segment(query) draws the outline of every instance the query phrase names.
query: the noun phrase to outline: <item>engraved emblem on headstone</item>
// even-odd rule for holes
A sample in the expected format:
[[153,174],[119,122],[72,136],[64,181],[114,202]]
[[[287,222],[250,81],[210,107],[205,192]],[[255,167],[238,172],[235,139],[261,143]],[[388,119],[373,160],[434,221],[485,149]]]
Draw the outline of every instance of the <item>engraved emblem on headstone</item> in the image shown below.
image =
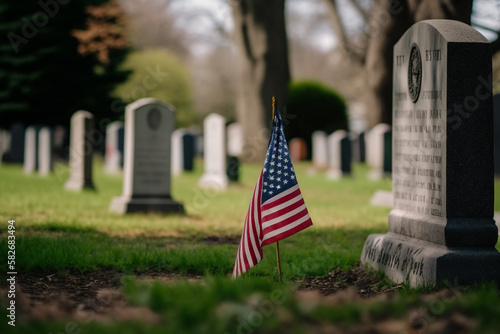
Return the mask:
[[155,108],[152,108],[149,112],[147,116],[148,125],[151,130],[156,130],[160,126],[161,120],[161,114],[159,110]]
[[409,62],[408,69],[408,87],[411,99],[414,103],[418,100],[421,86],[422,76],[422,67],[421,54],[419,49],[417,45],[413,44],[411,49]]

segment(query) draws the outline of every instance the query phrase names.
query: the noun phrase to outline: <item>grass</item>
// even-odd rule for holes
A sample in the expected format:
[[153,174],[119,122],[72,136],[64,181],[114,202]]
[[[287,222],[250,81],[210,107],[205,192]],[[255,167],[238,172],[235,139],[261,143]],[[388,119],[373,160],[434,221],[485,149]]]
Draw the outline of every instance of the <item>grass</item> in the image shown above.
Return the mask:
[[[204,275],[203,283],[163,283],[144,284],[129,276],[123,283],[124,296],[133,304],[151,309],[162,317],[161,326],[136,321],[103,323],[94,322],[74,324],[82,333],[163,333],[167,332],[208,333],[258,332],[301,333],[318,324],[334,323],[340,326],[352,326],[367,318],[381,320],[392,318],[405,319],[411,309],[425,309],[434,319],[458,312],[479,319],[481,332],[494,333],[500,326],[500,292],[496,285],[484,284],[472,287],[452,300],[422,299],[420,294],[434,290],[428,288],[414,289],[403,286],[391,301],[365,303],[357,301],[335,305],[312,303],[296,297],[292,283],[278,284],[274,246],[264,247],[264,260],[240,279],[232,281],[227,278],[232,270],[240,235],[252,191],[261,169],[261,165],[243,165],[241,172],[241,182],[220,193],[199,189],[196,184],[202,173],[200,161],[193,172],[172,179],[172,197],[185,205],[187,216],[165,216],[154,214],[119,215],[108,210],[111,199],[121,194],[121,177],[103,174],[102,161],[96,160],[94,171],[95,191],[74,192],[63,190],[67,171],[61,164],[51,176],[24,175],[20,166],[2,165],[0,171],[0,262],[7,263],[7,239],[5,235],[8,219],[16,219],[16,269],[20,275],[26,272],[62,272],[70,270],[88,271],[110,268],[130,274],[135,270],[168,271]],[[390,180],[370,181],[366,179],[368,167],[358,164],[354,166],[354,177],[335,181],[326,180],[323,174],[308,175],[309,163],[297,163],[295,167],[300,186],[314,225],[280,243],[282,266],[285,283],[292,278],[323,275],[335,268],[350,268],[358,263],[365,239],[370,233],[385,233],[387,229],[387,215],[391,209],[369,206],[369,200],[377,189],[391,190]],[[20,323],[13,328],[0,321],[0,333],[51,333],[68,332],[68,322],[56,321]],[[234,242],[218,244],[211,241],[218,238]],[[496,196],[495,209],[500,211],[500,196]],[[443,305],[436,315],[436,300]],[[5,270],[1,270],[0,277],[4,281]],[[0,304],[4,305],[5,297],[0,296]]]
[[[2,166],[0,173],[0,229],[5,230],[9,219],[16,219],[16,265],[20,272],[34,271],[93,270],[103,267],[124,271],[168,269],[186,273],[225,275],[231,272],[250,197],[261,166],[245,165],[242,169],[242,183],[231,185],[227,191],[219,193],[198,188],[197,182],[202,172],[199,164],[195,171],[173,179],[172,196],[185,205],[188,216],[165,216],[153,214],[119,215],[108,210],[111,199],[121,194],[121,176],[111,176],[103,174],[100,160],[94,169],[97,191],[72,192],[64,190],[63,181],[55,174],[45,178],[35,175],[24,175],[18,166]],[[361,164],[354,168],[356,177],[339,181],[327,181],[322,174],[310,175],[306,172],[310,165],[306,163],[296,165],[297,174],[314,226],[280,243],[284,278],[324,274],[336,267],[348,268],[358,262],[366,236],[371,233],[386,232],[388,209],[373,207],[368,204],[371,196],[376,189],[391,189],[388,181],[366,181],[367,168]],[[266,247],[264,260],[248,274],[253,276],[274,275],[276,271],[274,247]],[[209,245],[203,240],[208,237],[230,237],[234,244]],[[6,249],[6,238],[1,238],[1,249]],[[6,261],[6,252],[0,252],[0,261]]]

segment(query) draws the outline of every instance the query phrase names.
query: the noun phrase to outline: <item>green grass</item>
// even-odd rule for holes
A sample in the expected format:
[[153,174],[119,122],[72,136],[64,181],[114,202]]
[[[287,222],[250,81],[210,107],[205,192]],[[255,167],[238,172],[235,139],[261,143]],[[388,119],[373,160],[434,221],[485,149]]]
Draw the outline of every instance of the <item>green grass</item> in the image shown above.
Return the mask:
[[[199,161],[196,170],[173,179],[172,194],[174,199],[184,203],[187,216],[149,214],[119,215],[108,210],[111,199],[121,194],[121,176],[109,176],[102,173],[102,162],[97,160],[94,169],[97,191],[71,192],[63,189],[66,175],[60,165],[57,170],[62,176],[53,175],[44,178],[37,175],[24,175],[20,166],[0,166],[0,262],[7,264],[7,220],[16,219],[16,268],[19,274],[27,272],[62,272],[70,270],[89,271],[109,268],[129,274],[136,270],[168,271],[204,275],[203,283],[142,283],[131,277],[124,279],[123,291],[132,304],[149,308],[161,316],[161,325],[152,325],[136,321],[103,323],[93,322],[76,324],[82,333],[163,333],[168,332],[191,333],[233,333],[250,321],[247,317],[263,305],[273,305],[273,312],[258,311],[265,315],[260,325],[249,328],[254,332],[293,333],[311,332],[311,326],[330,323],[342,326],[353,326],[368,318],[382,321],[390,318],[405,319],[412,310],[420,309],[435,310],[436,300],[421,298],[419,294],[435,291],[427,287],[415,290],[403,285],[394,299],[388,301],[352,302],[337,305],[311,303],[296,297],[292,283],[278,284],[274,245],[265,247],[263,261],[235,282],[228,279],[233,266],[239,239],[252,191],[262,166],[258,165],[243,165],[241,173],[242,179],[239,184],[232,184],[227,191],[218,193],[199,189],[196,184],[202,173]],[[389,209],[370,206],[369,201],[376,189],[391,189],[391,180],[369,181],[366,177],[368,169],[365,165],[354,165],[354,177],[336,181],[326,180],[323,174],[308,175],[309,163],[300,163],[295,166],[300,187],[315,225],[279,243],[285,283],[292,278],[323,275],[336,268],[350,268],[358,263],[365,239],[370,233],[386,233]],[[495,333],[500,326],[500,293],[497,285],[483,284],[471,287],[452,300],[440,301],[444,306],[433,316],[437,319],[456,312],[478,319],[482,333]],[[0,333],[54,333],[67,332],[68,321],[51,321],[20,323],[13,328],[0,321]],[[236,242],[226,244],[214,244],[205,240],[222,237]],[[495,209],[500,211],[500,201],[497,195]],[[5,296],[0,296],[0,305],[4,304]],[[1,270],[0,276],[3,280],[6,270]]]
[[[46,178],[35,175],[24,175],[19,166],[3,166],[0,170],[0,226],[4,231],[9,219],[16,219],[16,265],[19,272],[36,271],[93,270],[103,267],[124,271],[169,269],[185,273],[228,275],[232,270],[238,243],[222,245],[208,245],[203,239],[209,237],[230,237],[234,240],[239,240],[252,191],[261,167],[254,165],[242,166],[242,183],[231,185],[227,191],[219,193],[198,188],[197,182],[203,171],[198,167],[195,171],[173,179],[172,196],[185,205],[188,216],[149,214],[119,215],[108,210],[111,199],[121,194],[121,177],[102,174],[102,163],[98,161],[94,169],[97,191],[72,192],[64,190],[64,179],[58,179],[61,168],[56,168],[56,173]],[[338,181],[327,181],[322,174],[310,175],[306,172],[310,164],[305,163],[296,165],[298,179],[314,225],[280,243],[283,272],[286,278],[325,274],[335,267],[348,268],[358,262],[366,235],[387,230],[386,219],[389,209],[369,206],[369,200],[376,189],[390,189],[390,181],[366,181],[367,167],[362,165],[355,166],[355,177]],[[276,275],[274,247],[268,245],[265,249],[264,261],[248,273],[255,276]],[[0,240],[1,249],[6,249],[6,237]],[[6,252],[0,252],[0,261],[6,261]]]

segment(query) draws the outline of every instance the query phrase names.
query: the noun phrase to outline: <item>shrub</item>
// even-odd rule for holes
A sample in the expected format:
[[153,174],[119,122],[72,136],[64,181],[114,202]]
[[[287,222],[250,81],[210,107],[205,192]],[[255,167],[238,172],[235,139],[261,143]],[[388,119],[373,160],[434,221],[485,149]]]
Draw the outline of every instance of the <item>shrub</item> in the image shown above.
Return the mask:
[[287,94],[285,121],[285,133],[288,140],[295,138],[302,138],[307,142],[308,148],[308,158],[311,154],[311,136],[313,132],[319,130],[324,131],[330,134],[337,130],[342,129],[348,130],[348,121],[346,104],[342,96],[332,89],[318,82],[312,81],[304,80],[290,83]]

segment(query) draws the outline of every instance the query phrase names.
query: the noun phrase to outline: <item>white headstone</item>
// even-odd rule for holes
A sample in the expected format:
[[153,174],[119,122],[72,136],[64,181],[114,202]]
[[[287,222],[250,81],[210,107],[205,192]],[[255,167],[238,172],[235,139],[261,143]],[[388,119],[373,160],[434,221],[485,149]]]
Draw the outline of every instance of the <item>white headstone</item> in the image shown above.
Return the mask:
[[115,174],[121,172],[122,168],[121,166],[121,162],[123,158],[122,153],[119,148],[119,133],[122,128],[123,130],[123,123],[120,121],[116,121],[109,124],[106,129],[105,166],[105,172],[109,174]]
[[369,132],[366,137],[366,153],[367,161],[371,169],[369,176],[370,179],[382,179],[384,176],[384,135],[386,132],[391,130],[391,128],[388,124],[380,123],[373,127]]
[[240,124],[235,122],[228,125],[227,128],[227,151],[229,156],[238,157],[242,154],[243,148],[243,135],[242,128]]
[[175,122],[175,110],[172,106],[152,98],[144,98],[126,106],[125,119],[125,155],[123,193],[121,197],[116,197],[111,201],[110,210],[122,213],[145,212],[178,213],[184,213],[183,205],[172,200],[170,192],[171,186],[171,135],[173,131]]
[[328,137],[329,160],[329,164],[328,169],[326,174],[327,178],[332,179],[339,179],[345,175],[350,175],[350,166],[352,157],[350,150],[350,141],[349,134],[344,130],[337,130]]
[[172,133],[171,140],[171,144],[172,158],[171,163],[172,175],[178,175],[182,173],[184,169],[184,165],[183,142],[183,135],[186,133],[186,129],[177,129]]
[[200,187],[212,188],[222,190],[228,186],[228,178],[226,174],[226,155],[225,132],[225,119],[223,116],[216,114],[211,114],[204,119],[204,173],[199,182]]
[[37,153],[38,149],[38,134],[39,128],[35,126],[29,126],[25,132],[25,137],[24,162],[23,169],[24,173],[29,174],[33,173],[38,167],[38,157]]
[[52,170],[53,160],[53,137],[51,128],[47,127],[44,127],[40,129],[38,136],[38,158],[39,166],[38,170],[40,175],[45,176],[49,174]]
[[9,152],[11,143],[11,138],[10,134],[7,130],[1,129],[0,130],[0,163],[2,162],[3,158],[4,155]]
[[328,142],[326,133],[322,131],[316,131],[312,133],[312,155],[313,167],[317,170],[326,168],[328,164]]
[[91,136],[94,129],[94,117],[90,112],[81,110],[74,113],[71,118],[70,125],[70,160],[69,164],[70,168],[70,177],[65,184],[65,188],[70,190],[95,189],[92,179],[92,171],[93,145]]

